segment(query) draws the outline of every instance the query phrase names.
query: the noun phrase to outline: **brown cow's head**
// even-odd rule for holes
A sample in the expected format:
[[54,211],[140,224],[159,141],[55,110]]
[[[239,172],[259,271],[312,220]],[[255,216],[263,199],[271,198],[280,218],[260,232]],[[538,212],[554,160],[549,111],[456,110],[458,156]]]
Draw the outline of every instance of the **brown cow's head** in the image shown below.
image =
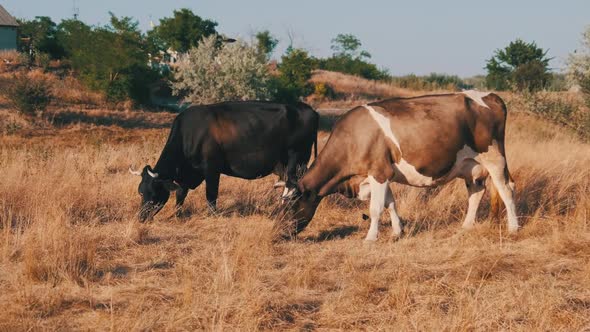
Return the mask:
[[314,191],[302,189],[300,185],[292,191],[289,195],[282,197],[286,207],[281,219],[283,221],[280,226],[280,230],[282,238],[292,238],[305,229],[313,217],[319,204],[321,201],[322,197],[317,195]]
[[160,211],[168,200],[170,195],[170,191],[178,189],[178,185],[171,180],[166,180],[159,178],[159,174],[154,172],[152,168],[148,165],[143,168],[141,172],[129,169],[130,173],[140,176],[142,179],[137,190],[141,196],[141,207],[139,213],[139,218],[141,222],[151,219]]

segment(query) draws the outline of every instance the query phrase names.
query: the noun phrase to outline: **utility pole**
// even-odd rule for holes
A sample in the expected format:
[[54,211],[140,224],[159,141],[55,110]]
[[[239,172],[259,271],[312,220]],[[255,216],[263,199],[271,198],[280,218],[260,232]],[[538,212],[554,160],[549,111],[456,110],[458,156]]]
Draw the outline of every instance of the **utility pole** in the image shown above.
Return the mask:
[[72,8],[73,12],[73,16],[74,20],[78,20],[79,12],[79,7],[77,5],[77,1],[75,0],[73,0],[73,6]]

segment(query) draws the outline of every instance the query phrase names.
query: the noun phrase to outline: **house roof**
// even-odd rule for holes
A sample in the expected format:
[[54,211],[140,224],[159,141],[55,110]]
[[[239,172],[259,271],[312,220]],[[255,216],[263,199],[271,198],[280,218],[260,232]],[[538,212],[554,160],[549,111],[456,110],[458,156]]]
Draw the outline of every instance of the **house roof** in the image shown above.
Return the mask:
[[0,7],[0,26],[13,26],[17,28],[18,24],[15,18],[10,15],[4,8],[1,4]]

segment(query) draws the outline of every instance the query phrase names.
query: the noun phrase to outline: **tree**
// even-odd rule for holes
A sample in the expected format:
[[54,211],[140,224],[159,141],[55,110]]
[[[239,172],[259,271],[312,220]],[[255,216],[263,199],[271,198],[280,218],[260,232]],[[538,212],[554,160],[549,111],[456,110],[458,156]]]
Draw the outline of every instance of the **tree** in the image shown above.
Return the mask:
[[91,27],[80,21],[75,19],[67,19],[61,21],[57,27],[56,38],[58,42],[64,49],[64,58],[71,58],[75,56],[75,52],[85,47],[91,46],[87,45],[93,41],[91,37],[92,31]]
[[64,55],[62,46],[58,42],[56,38],[57,26],[49,17],[43,16],[38,16],[33,20],[29,21],[25,20],[18,20],[19,24],[18,30],[20,38],[28,38],[28,41],[24,42],[19,38],[19,50],[26,53],[43,53],[47,54],[54,59],[59,59]]
[[506,48],[502,49],[496,50],[494,56],[487,61],[486,68],[488,72],[486,82],[489,88],[500,90],[504,90],[513,87],[519,90],[524,90],[535,91],[546,87],[552,77],[549,71],[548,65],[551,58],[547,58],[547,51],[537,46],[535,42],[528,43],[518,38],[516,41],[510,43]]
[[202,40],[196,48],[192,48],[179,60],[177,69],[174,74],[175,79],[172,85],[174,94],[182,97],[185,102],[199,104],[206,104],[223,101],[236,100],[266,99],[268,95],[268,69],[266,63],[259,55],[257,47],[239,41],[228,44],[218,44],[218,35],[211,35]]
[[93,89],[105,92],[110,101],[118,102],[129,98],[141,102],[146,102],[149,96],[149,85],[157,79],[158,75],[147,66],[147,52],[144,39],[138,27],[138,23],[129,17],[118,17],[111,13],[110,25],[102,27],[91,28],[80,22],[73,20],[65,20],[60,25],[60,29],[57,35],[63,45],[75,71],[86,85]]
[[206,37],[217,34],[216,29],[217,23],[211,20],[203,19],[199,16],[194,14],[190,9],[183,8],[179,10],[175,10],[172,17],[160,19],[160,24],[148,32],[148,40],[151,45],[151,51],[160,50],[165,50],[170,48],[182,53],[186,52],[192,47],[197,47],[200,41]]
[[268,30],[258,32],[255,36],[257,41],[258,52],[267,59],[268,59],[274,50],[278,43],[278,39],[275,38]]
[[368,79],[379,80],[389,78],[387,71],[378,69],[376,65],[365,61],[372,56],[366,51],[360,49],[362,44],[358,38],[351,34],[339,34],[333,39],[331,48],[334,52],[332,56],[318,61],[318,65],[321,69],[345,73],[362,77]]
[[383,80],[390,77],[389,73],[385,70],[381,70],[374,64],[370,63],[358,58],[352,58],[340,55],[318,60],[318,65],[320,69],[344,73],[354,75],[373,80]]
[[299,101],[300,97],[307,96],[313,91],[313,87],[309,80],[312,75],[312,71],[316,66],[315,60],[303,49],[288,48],[286,54],[281,57],[281,62],[278,67],[279,75],[270,82],[273,99],[280,102],[293,103]]
[[339,34],[331,41],[332,43],[331,48],[334,52],[333,56],[337,57],[340,56],[347,57],[353,59],[371,58],[371,54],[366,51],[360,49],[361,43],[359,39],[355,36],[351,34]]
[[590,108],[590,26],[588,26],[582,35],[581,48],[573,53],[569,55],[567,62],[567,79],[570,85],[578,85],[585,97],[586,103]]

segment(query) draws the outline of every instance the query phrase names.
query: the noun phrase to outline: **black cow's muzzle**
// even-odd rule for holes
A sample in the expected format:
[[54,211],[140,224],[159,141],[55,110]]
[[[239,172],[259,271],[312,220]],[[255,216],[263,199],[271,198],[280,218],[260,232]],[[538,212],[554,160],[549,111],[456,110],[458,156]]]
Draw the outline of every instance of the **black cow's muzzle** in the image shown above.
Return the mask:
[[149,204],[144,204],[140,210],[138,216],[140,222],[142,222],[151,221],[156,214],[162,209],[163,205],[164,204],[153,204],[147,203]]

